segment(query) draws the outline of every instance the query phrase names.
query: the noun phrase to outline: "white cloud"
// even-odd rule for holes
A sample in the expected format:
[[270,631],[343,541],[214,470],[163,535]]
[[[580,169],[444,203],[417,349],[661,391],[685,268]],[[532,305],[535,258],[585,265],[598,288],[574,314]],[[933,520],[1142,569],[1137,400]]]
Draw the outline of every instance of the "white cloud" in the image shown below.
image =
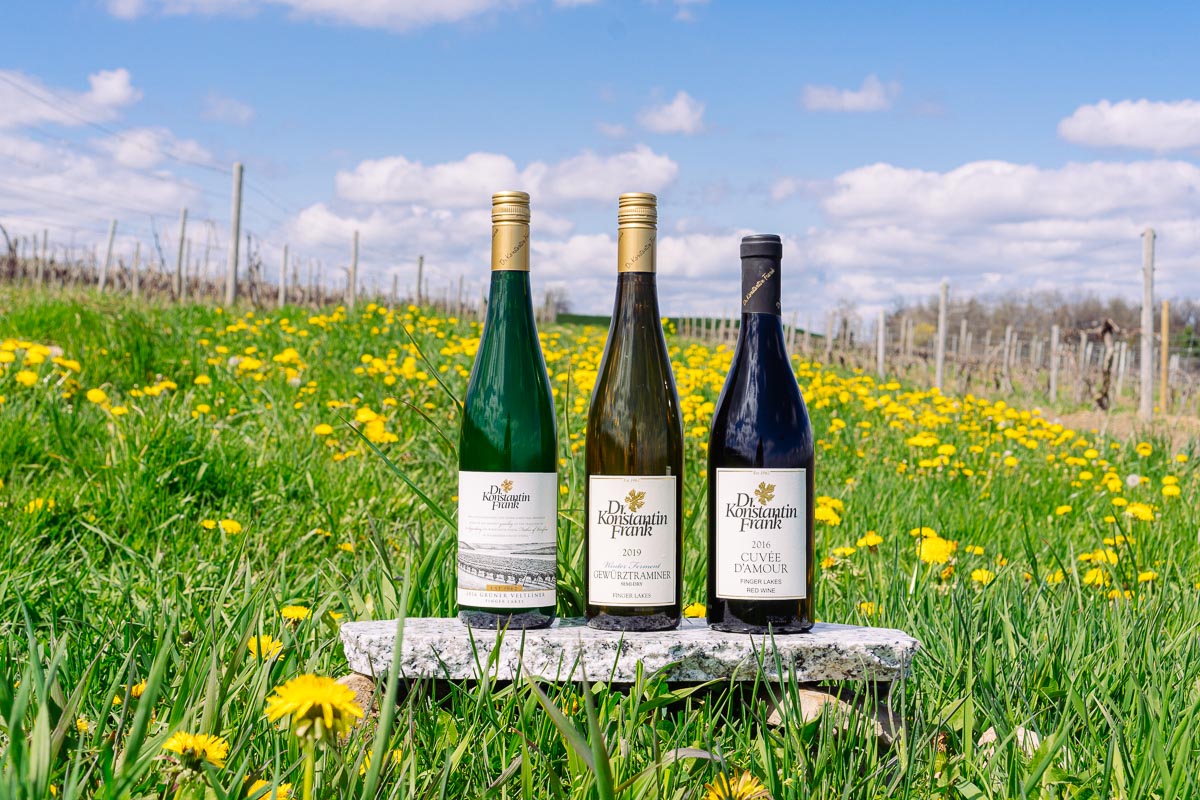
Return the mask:
[[115,119],[120,109],[141,100],[142,92],[133,86],[129,71],[123,68],[114,70],[103,70],[88,76],[90,90],[83,92],[50,88],[36,78],[17,71],[0,70],[0,128],[50,123],[72,126]]
[[790,197],[800,190],[800,183],[796,178],[786,176],[777,179],[772,184],[770,191],[771,198],[776,201],[781,201]]
[[667,156],[658,154],[643,144],[630,150],[607,156],[588,151],[554,164],[533,161],[521,170],[509,156],[492,153],[473,153],[458,161],[427,165],[398,156],[360,162],[353,171],[340,171],[336,177],[337,192],[342,198],[359,203],[414,203],[447,208],[472,207],[486,201],[494,191],[509,188],[530,191],[535,204],[559,204],[574,201],[610,201],[623,190],[659,191],[669,185],[677,175],[678,165]]
[[645,108],[638,114],[638,121],[645,128],[657,133],[678,133],[688,135],[699,133],[704,129],[703,116],[705,104],[696,100],[684,91],[679,91],[671,101],[665,104]]
[[115,136],[106,137],[95,142],[98,148],[110,154],[117,164],[134,169],[147,169],[156,167],[169,158],[175,158],[193,162],[210,163],[213,157],[198,143],[189,139],[180,139],[167,129],[162,127],[126,129]]
[[806,109],[812,111],[847,112],[869,112],[889,110],[900,93],[901,89],[899,82],[883,82],[874,74],[866,76],[860,89],[840,89],[834,86],[806,85],[803,90],[803,104]]
[[1078,144],[1097,147],[1115,147],[1147,150],[1160,153],[1179,150],[1200,149],[1200,101],[1184,100],[1173,102],[1158,102],[1143,100],[1125,100],[1114,103],[1104,100],[1096,104],[1082,105],[1058,124],[1058,133],[1063,139]]
[[202,113],[204,119],[239,126],[246,126],[254,119],[255,112],[252,106],[235,99],[211,91],[205,98]]
[[350,2],[343,0],[108,0],[108,11],[115,16],[129,19],[154,10],[167,15],[182,15],[251,14],[268,7],[278,7],[289,11],[294,18],[372,28],[380,28],[401,32],[436,24],[460,22],[490,12],[508,9],[519,5],[522,0],[354,0]]
[[610,138],[623,138],[628,135],[628,129],[623,125],[619,123],[610,123],[602,121],[597,123],[597,130],[604,136]]
[[826,220],[805,235],[803,257],[806,267],[826,275],[823,292],[828,298],[851,297],[861,304],[886,305],[896,298],[929,294],[947,274],[955,292],[1014,291],[1051,287],[1068,291],[1093,291],[1106,296],[1120,292],[1136,298],[1140,264],[1140,232],[1149,224],[1160,233],[1158,262],[1160,287],[1164,294],[1200,291],[1200,282],[1192,279],[1188,261],[1200,243],[1200,166],[1182,161],[1155,160],[1129,163],[1095,162],[1048,168],[997,161],[972,162],[944,172],[910,169],[887,164],[874,164],[842,173],[831,182],[819,204]]

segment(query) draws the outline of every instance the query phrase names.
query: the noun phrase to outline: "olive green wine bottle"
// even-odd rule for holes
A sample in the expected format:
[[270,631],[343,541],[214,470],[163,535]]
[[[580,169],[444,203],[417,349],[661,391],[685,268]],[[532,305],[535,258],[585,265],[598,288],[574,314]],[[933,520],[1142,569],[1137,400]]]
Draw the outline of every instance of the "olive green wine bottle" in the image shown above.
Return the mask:
[[557,510],[558,499],[556,426],[551,388],[535,324],[529,276],[529,194],[511,191],[493,194],[492,268],[487,314],[465,397],[459,451],[457,594],[460,619],[472,627],[529,629],[547,627],[554,620],[556,605]]
[[679,401],[659,313],[656,286],[656,197],[650,193],[621,194],[618,213],[618,282],[612,319],[589,410],[586,439],[586,613],[588,626],[609,630],[650,631],[676,628],[681,618],[681,548],[683,436]]

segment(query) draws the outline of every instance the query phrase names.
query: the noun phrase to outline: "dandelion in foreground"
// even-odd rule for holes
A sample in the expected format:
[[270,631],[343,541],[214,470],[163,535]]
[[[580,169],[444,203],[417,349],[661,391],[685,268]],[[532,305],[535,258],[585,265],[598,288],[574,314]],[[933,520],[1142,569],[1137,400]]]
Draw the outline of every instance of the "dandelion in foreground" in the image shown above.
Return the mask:
[[735,780],[731,780],[723,773],[717,776],[715,780],[706,785],[704,800],[770,800],[770,794],[760,780],[747,772],[743,772]]
[[704,603],[694,602],[689,604],[684,608],[683,613],[684,617],[691,618],[703,618],[706,613],[706,607]]
[[362,708],[356,703],[353,690],[326,676],[303,675],[289,681],[275,689],[275,693],[268,699],[265,713],[268,719],[273,722],[286,718],[289,730],[299,739],[314,742],[323,742],[331,740],[333,736],[347,731],[356,721],[364,716]]
[[270,781],[260,779],[251,784],[247,792],[246,797],[250,800],[287,800],[291,797],[292,787],[291,783],[282,783],[272,790]]
[[986,569],[976,569],[971,572],[971,580],[986,586],[992,582],[995,578],[995,573]]
[[875,614],[877,610],[876,602],[864,601],[858,604],[858,608],[861,613],[866,616],[871,616]]
[[208,763],[218,768],[223,768],[229,751],[229,743],[218,735],[194,734],[180,731],[172,735],[163,746],[163,750],[178,754],[180,763],[193,768],[198,768],[204,763]]
[[299,605],[287,605],[280,609],[280,615],[285,619],[292,622],[299,622],[308,619],[313,614],[308,607]]
[[262,635],[249,638],[247,644],[248,650],[252,658],[263,660],[268,659],[282,651],[283,643],[275,639],[269,635]]
[[330,743],[337,735],[346,731],[364,716],[362,708],[356,702],[353,690],[326,676],[302,675],[276,687],[275,692],[267,701],[265,716],[272,722],[286,719],[288,728],[304,745],[303,799],[308,800],[312,797],[316,745]]
[[230,535],[240,534],[244,527],[238,522],[232,519],[223,519],[218,522],[218,525],[223,532]]

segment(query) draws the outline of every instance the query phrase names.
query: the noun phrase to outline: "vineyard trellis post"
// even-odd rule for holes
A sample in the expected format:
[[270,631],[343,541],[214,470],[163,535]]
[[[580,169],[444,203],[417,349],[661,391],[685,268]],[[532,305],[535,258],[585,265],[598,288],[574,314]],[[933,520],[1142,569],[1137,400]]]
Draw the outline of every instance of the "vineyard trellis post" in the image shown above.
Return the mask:
[[935,385],[940,391],[944,386],[944,373],[946,349],[948,302],[948,280],[943,280],[940,285],[938,318],[937,323],[937,337],[935,353]]
[[224,303],[228,308],[236,302],[237,290],[238,251],[240,236],[243,174],[243,164],[236,162],[233,169],[233,188],[231,218],[230,240],[226,276]]
[[881,381],[885,378],[885,361],[886,339],[887,334],[886,329],[886,315],[885,310],[881,308],[878,314],[877,333],[876,352],[877,372],[878,376]]
[[99,277],[98,288],[100,292],[104,292],[107,281],[108,273],[111,263],[112,253],[117,225],[117,220],[113,219],[110,224],[107,241],[106,250],[106,254]]
[[1052,403],[1057,401],[1058,392],[1059,351],[1061,330],[1058,324],[1051,325],[1050,343],[1049,386],[1049,398]]
[[424,256],[418,254],[417,265],[416,303],[417,306],[422,306],[424,301],[423,292],[423,278]]
[[1160,378],[1159,405],[1160,413],[1167,414],[1170,402],[1169,387],[1169,301],[1163,300],[1161,305],[1160,364]]
[[1140,350],[1140,361],[1139,365],[1140,379],[1139,415],[1142,420],[1150,420],[1153,412],[1153,278],[1155,231],[1151,228],[1146,228],[1143,234],[1143,297],[1141,313]]
[[289,246],[285,243],[283,248],[281,264],[277,305],[281,308],[285,305],[287,297],[287,274],[289,251]]
[[349,268],[346,301],[348,309],[353,310],[356,304],[358,285],[357,287],[359,243],[359,230],[353,231],[351,260]]
[[188,211],[185,206],[181,211],[176,265],[174,281],[174,294],[177,302],[184,302],[184,284],[185,244]]

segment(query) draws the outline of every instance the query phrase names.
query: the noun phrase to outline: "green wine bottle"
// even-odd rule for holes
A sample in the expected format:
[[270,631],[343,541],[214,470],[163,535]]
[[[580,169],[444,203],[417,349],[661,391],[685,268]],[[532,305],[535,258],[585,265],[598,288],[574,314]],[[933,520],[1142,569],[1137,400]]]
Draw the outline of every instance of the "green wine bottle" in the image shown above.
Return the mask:
[[493,195],[492,269],[487,314],[465,397],[459,451],[457,594],[460,619],[472,627],[533,629],[548,626],[554,620],[556,605],[557,510],[558,497],[556,424],[550,384],[535,324],[529,276],[529,194],[509,191]]
[[659,314],[656,287],[656,198],[653,194],[630,193],[619,196],[618,285],[612,320],[589,410],[586,440],[586,617],[590,627],[609,630],[647,631],[675,629],[681,619],[681,548],[683,436],[679,401]]

